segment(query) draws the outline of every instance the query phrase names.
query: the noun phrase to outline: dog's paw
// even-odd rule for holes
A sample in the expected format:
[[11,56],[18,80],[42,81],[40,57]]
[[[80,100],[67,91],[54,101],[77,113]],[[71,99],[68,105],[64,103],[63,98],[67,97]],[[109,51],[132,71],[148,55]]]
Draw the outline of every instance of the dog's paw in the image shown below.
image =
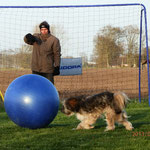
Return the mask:
[[126,130],[132,131],[134,128],[135,127],[126,127]]
[[90,128],[91,129],[93,129],[95,127],[91,125]]
[[78,125],[76,129],[77,130],[85,129],[80,125]]
[[105,131],[104,129],[105,132],[114,130],[116,128],[114,127],[106,127]]
[[105,129],[104,132],[113,131],[115,129]]
[[130,122],[128,122],[125,126],[126,130],[129,130],[130,131],[134,129],[134,128]]
[[88,125],[84,126],[78,125],[76,129],[76,130],[85,129],[86,130],[95,128],[93,127],[95,126]]

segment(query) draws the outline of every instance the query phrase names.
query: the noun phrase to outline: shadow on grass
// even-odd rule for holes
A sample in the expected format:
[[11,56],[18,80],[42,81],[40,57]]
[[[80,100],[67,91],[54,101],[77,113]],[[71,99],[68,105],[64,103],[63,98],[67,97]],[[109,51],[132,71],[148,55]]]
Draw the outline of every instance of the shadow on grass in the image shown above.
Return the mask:
[[150,113],[149,109],[145,110],[141,109],[142,110],[137,110],[131,114],[130,119],[129,117],[129,121],[131,121],[132,125],[133,123],[134,128],[140,128],[141,126],[150,124],[150,120],[149,119]]
[[138,129],[143,126],[146,125],[150,125],[150,122],[143,122],[139,123],[133,123],[134,129]]
[[50,126],[49,124],[47,128],[60,127],[65,127],[72,126],[72,124],[50,124]]
[[0,112],[0,119],[1,117],[0,122],[8,122],[8,120],[10,120],[8,116],[5,112]]
[[4,112],[5,111],[4,106],[4,102],[3,104],[2,100],[0,100],[0,112]]

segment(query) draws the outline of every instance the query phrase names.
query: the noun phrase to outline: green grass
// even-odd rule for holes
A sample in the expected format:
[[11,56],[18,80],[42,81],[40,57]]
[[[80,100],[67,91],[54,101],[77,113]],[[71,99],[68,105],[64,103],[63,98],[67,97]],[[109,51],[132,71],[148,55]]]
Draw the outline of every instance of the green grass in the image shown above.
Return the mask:
[[106,125],[103,119],[99,119],[95,125],[95,128],[90,130],[71,130],[76,127],[79,122],[75,117],[76,116],[68,117],[66,116],[59,111],[58,115],[56,117],[52,123],[46,128],[32,130],[30,129],[22,128],[14,124],[8,117],[4,110],[2,102],[0,108],[0,150],[136,150],[150,149],[150,108],[147,101],[143,101],[141,104],[135,100],[131,102],[128,106],[126,110],[131,117],[129,119],[132,123],[134,127],[134,131],[127,131],[124,127],[120,125],[120,126],[116,125],[116,130],[114,131],[104,132]]

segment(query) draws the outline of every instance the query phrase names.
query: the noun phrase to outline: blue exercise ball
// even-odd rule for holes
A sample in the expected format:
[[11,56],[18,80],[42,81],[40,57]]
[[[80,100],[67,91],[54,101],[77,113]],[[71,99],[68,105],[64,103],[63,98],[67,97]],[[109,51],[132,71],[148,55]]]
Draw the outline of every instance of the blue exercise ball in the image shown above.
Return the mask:
[[41,76],[32,74],[27,74],[29,75],[24,75],[17,78],[9,85],[6,91],[4,98],[4,106],[9,118],[16,124],[22,127],[34,129],[38,128],[42,128],[48,125],[53,121],[56,116],[58,112],[59,104],[59,96],[57,91],[54,85],[47,79]]

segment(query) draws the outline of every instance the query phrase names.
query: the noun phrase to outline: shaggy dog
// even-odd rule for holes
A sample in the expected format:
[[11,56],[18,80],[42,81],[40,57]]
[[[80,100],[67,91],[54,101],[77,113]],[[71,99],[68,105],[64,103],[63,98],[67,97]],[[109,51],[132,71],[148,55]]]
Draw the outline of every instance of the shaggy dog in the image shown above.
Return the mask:
[[64,100],[62,110],[63,113],[69,116],[75,114],[80,121],[81,121],[77,127],[76,129],[89,129],[94,128],[93,124],[95,123],[97,119],[101,117],[102,114],[105,114],[107,125],[106,130],[104,131],[114,130],[115,128],[115,122],[124,125],[127,130],[131,130],[133,129],[132,124],[126,119],[128,118],[124,109],[129,99],[126,94],[125,94],[121,92],[114,93],[108,92],[105,92],[90,96],[85,96],[73,97],[66,100]]

